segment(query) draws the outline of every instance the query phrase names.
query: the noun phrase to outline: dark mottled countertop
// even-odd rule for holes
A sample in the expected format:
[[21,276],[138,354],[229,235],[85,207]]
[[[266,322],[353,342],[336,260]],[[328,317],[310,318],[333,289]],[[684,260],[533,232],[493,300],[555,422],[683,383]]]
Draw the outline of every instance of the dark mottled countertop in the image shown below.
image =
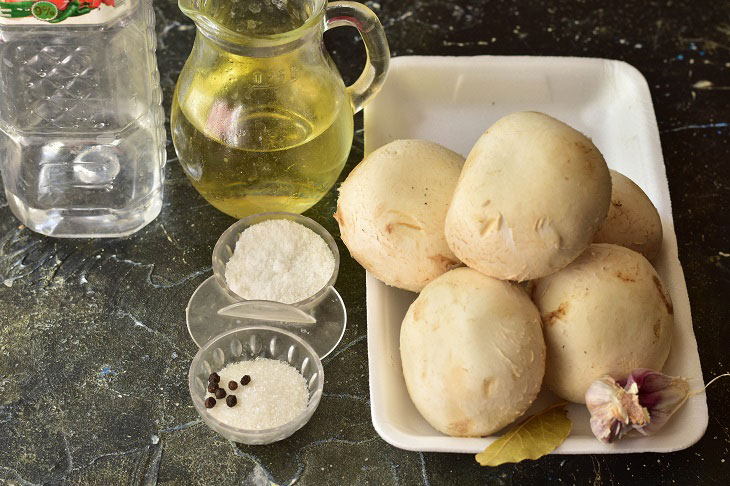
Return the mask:
[[[159,218],[131,238],[112,240],[53,240],[22,229],[0,195],[0,288],[0,483],[25,484],[69,482],[95,484],[146,483],[193,484],[220,480],[227,484],[418,484],[471,483],[520,484],[553,482],[585,484],[730,484],[730,383],[719,383],[708,393],[710,424],[699,444],[677,453],[606,456],[551,456],[540,460],[490,469],[477,467],[472,455],[417,453],[398,450],[383,442],[372,427],[369,408],[364,271],[344,253],[338,286],[349,308],[349,327],[336,353],[325,360],[326,392],[312,421],[288,440],[269,446],[249,447],[230,444],[200,422],[188,396],[187,371],[196,349],[185,329],[184,307],[193,290],[211,273],[210,256],[215,240],[232,221],[205,203],[185,179],[169,142],[165,205]],[[625,60],[638,68],[648,79],[659,122],[681,259],[685,273],[705,378],[730,370],[730,169],[730,6],[718,1],[673,2],[581,1],[384,0],[366,3],[381,17],[394,55],[419,54],[461,55],[498,54],[591,56]],[[156,0],[158,56],[167,114],[177,75],[190,50],[195,28],[178,10],[175,0]],[[363,63],[363,51],[353,30],[341,29],[327,34],[327,42],[347,80],[351,82]],[[335,233],[333,192],[308,213]],[[362,157],[362,131],[358,130],[345,174]]]

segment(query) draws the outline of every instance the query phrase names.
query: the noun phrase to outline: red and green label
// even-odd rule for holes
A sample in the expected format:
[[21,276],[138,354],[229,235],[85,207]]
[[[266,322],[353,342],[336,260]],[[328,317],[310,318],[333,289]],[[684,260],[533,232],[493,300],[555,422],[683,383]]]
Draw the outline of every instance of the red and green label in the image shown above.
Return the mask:
[[0,2],[0,17],[9,18],[20,18],[33,17],[39,20],[52,23],[60,22],[68,18],[86,14],[97,8],[102,4],[114,7],[114,0],[5,0]]

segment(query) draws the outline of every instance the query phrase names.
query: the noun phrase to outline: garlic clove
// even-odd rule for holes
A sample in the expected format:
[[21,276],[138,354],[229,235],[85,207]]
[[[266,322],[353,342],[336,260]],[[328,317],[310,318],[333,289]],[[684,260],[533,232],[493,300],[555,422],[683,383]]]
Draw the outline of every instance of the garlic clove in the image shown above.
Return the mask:
[[605,376],[591,383],[585,394],[586,405],[591,415],[590,424],[594,435],[600,440],[607,443],[611,443],[619,439],[632,429],[638,426],[643,427],[649,422],[649,414],[645,408],[640,405],[638,394],[638,388],[634,382],[632,386],[623,387],[609,376]]
[[671,376],[649,369],[642,368],[634,370],[630,373],[624,389],[633,388],[638,389],[638,400],[642,407],[647,408],[651,421],[645,424],[635,423],[634,428],[644,435],[650,435],[658,431],[667,421],[684,403],[689,396],[690,392],[689,382],[684,378]]
[[650,369],[641,368],[631,371],[625,383],[617,382],[609,376],[605,376],[593,382],[585,394],[586,404],[591,415],[591,428],[595,436],[603,442],[610,443],[621,438],[633,428],[644,435],[650,435],[658,431],[684,403],[690,395],[689,382],[684,378],[670,376]]

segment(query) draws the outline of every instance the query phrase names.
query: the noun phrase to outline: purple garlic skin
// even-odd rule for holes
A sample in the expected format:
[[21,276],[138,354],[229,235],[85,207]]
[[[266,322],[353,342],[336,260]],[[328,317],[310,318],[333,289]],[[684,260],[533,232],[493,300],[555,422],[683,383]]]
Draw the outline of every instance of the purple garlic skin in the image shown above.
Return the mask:
[[679,377],[672,377],[650,369],[640,368],[632,371],[625,382],[616,382],[611,376],[605,376],[593,382],[586,391],[585,400],[591,416],[590,424],[594,435],[603,442],[611,443],[621,438],[631,430],[636,430],[645,435],[650,435],[658,431],[689,397],[689,384],[686,379]]
[[641,427],[634,427],[641,433],[645,435],[651,435],[660,429],[668,420],[671,416],[688,398],[690,390],[689,382],[685,378],[669,376],[653,370],[642,368],[632,370],[627,380],[625,388],[637,385],[639,403],[649,411],[651,422]]

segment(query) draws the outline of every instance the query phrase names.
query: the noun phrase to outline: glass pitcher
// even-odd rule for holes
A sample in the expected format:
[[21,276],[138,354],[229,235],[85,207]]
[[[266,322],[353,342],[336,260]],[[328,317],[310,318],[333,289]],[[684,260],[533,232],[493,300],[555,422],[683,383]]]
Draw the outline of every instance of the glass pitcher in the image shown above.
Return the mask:
[[[353,137],[353,116],[380,88],[385,78],[390,56],[384,32],[375,14],[363,5],[347,1],[327,4],[325,0],[179,0],[179,6],[197,25],[197,33],[192,52],[180,75],[174,97],[171,118],[172,136],[179,160],[186,174],[200,194],[216,208],[237,218],[265,211],[303,212],[321,199],[335,183],[348,157]],[[342,25],[357,27],[367,49],[367,64],[359,79],[349,87],[345,86],[323,43],[323,31]]]

